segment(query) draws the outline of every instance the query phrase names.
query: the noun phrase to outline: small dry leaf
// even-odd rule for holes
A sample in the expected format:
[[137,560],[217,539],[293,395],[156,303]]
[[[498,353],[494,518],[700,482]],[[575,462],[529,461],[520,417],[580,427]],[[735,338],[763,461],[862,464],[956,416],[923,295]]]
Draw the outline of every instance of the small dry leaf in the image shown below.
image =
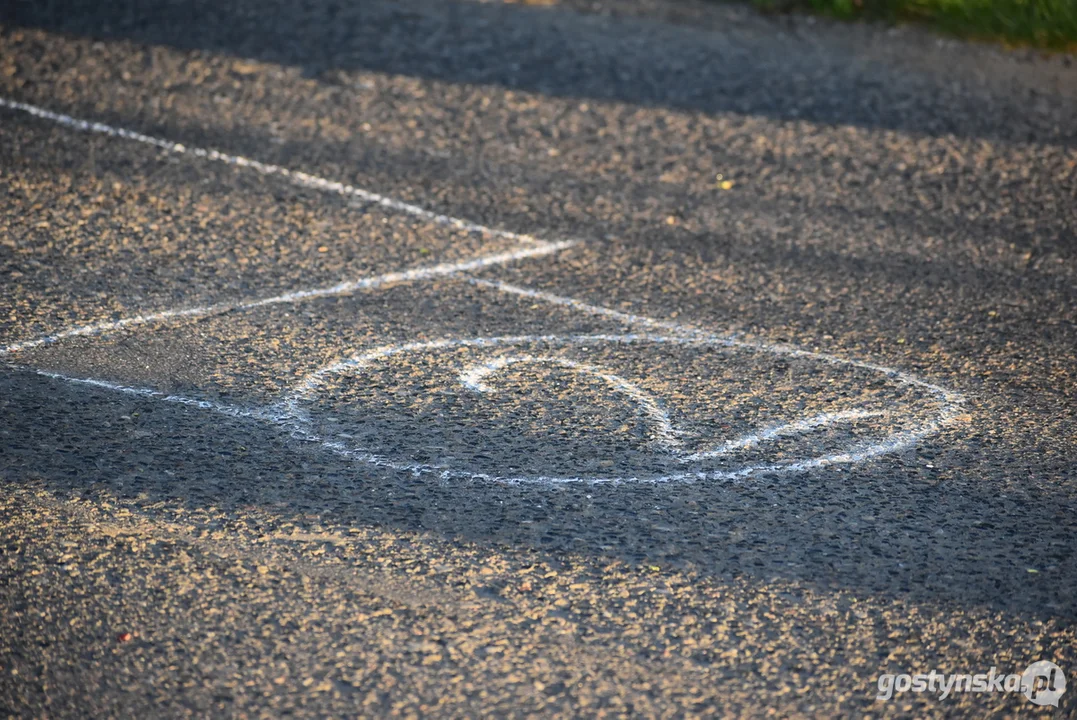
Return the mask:
[[259,65],[255,63],[240,61],[236,61],[232,67],[233,71],[241,75],[250,75],[259,71]]

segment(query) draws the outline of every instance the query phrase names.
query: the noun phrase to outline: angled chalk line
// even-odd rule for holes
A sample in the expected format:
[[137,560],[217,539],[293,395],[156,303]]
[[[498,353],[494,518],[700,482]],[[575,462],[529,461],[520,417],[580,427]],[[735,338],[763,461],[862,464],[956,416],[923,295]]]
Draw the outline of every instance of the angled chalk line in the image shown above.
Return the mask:
[[[454,479],[547,484],[737,480],[764,473],[791,474],[834,465],[858,463],[907,448],[957,420],[963,400],[962,395],[897,369],[784,345],[740,340],[734,335],[716,333],[598,306],[550,292],[464,275],[472,271],[525,258],[547,256],[576,244],[577,240],[542,241],[528,235],[485,227],[345,184],[239,156],[184,145],[100,123],[86,121],[0,97],[0,107],[22,112],[72,129],[135,141],[171,152],[245,168],[269,176],[277,176],[299,186],[352,197],[444,225],[517,241],[521,247],[457,262],[403,270],[255,300],[176,309],[83,325],[0,347],[0,358],[70,337],[106,334],[130,327],[157,322],[180,321],[277,304],[295,303],[317,298],[346,295],[394,283],[459,276],[473,285],[610,319],[642,332],[614,335],[528,335],[446,339],[376,348],[313,371],[275,404],[260,408],[247,408],[161,392],[152,388],[125,385],[94,378],[81,378],[33,368],[8,365],[69,383],[208,410],[221,415],[265,421],[300,440],[313,443],[342,456],[385,468]],[[829,454],[800,460],[751,464],[730,470],[700,468],[660,476],[607,477],[504,476],[436,465],[401,461],[317,435],[306,407],[331,375],[365,370],[395,355],[463,347],[492,349],[531,344],[589,345],[598,343],[687,345],[732,348],[794,357],[878,373],[898,384],[919,387],[933,398],[937,408],[915,428],[893,432],[883,439],[859,443]],[[485,379],[514,363],[553,364],[600,379],[635,403],[641,415],[649,418],[654,439],[686,464],[699,464],[784,437],[896,413],[887,411],[841,410],[762,428],[737,438],[712,443],[710,448],[692,453],[681,451],[681,432],[658,401],[639,385],[598,367],[562,358],[525,353],[474,364],[459,373],[461,386],[473,392],[489,392]]]
[[112,321],[101,321],[68,329],[52,334],[17,342],[0,348],[0,357],[73,337],[108,333],[130,327],[163,321],[187,319],[191,320],[238,311],[248,310],[271,305],[293,303],[325,297],[347,295],[381,286],[448,276],[523,259],[548,255],[576,245],[577,241],[538,242],[534,246],[479,257],[455,263],[445,263],[383,274],[340,283],[330,286],[297,291],[247,302],[213,304],[133,316]]
[[0,356],[56,342],[66,338],[114,331],[122,328],[169,320],[194,319],[265,306],[351,293],[390,284],[424,280],[439,276],[447,276],[522,259],[538,257],[561,251],[577,244],[577,240],[543,241],[530,235],[492,228],[438,213],[370,191],[286,168],[216,151],[193,147],[96,122],[87,121],[32,105],[0,97],[0,108],[18,111],[79,131],[97,133],[141,143],[168,151],[250,169],[264,175],[281,177],[299,186],[361,199],[389,209],[456,228],[520,242],[521,247],[454,263],[445,263],[373,276],[329,286],[292,292],[248,302],[223,303],[138,315],[114,321],[102,321],[73,328],[58,333],[11,344],[0,348]]
[[252,170],[262,175],[281,177],[298,186],[361,199],[366,202],[459,229],[527,243],[541,242],[532,236],[489,227],[425,209],[419,206],[350,185],[240,156],[224,153],[216,150],[194,147],[97,122],[83,120],[36,106],[0,97],[0,107],[25,113],[78,131],[96,133],[124,139],[159,148],[177,154],[192,156]]

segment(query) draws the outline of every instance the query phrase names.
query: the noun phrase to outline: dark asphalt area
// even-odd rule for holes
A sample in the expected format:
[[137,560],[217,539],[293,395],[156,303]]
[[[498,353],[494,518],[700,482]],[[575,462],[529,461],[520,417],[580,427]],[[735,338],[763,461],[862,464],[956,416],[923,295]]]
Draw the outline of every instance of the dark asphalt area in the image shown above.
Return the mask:
[[[543,5],[428,1],[16,1],[0,4],[0,500],[0,714],[16,717],[694,716],[1077,717],[1077,116],[1077,67],[1072,58],[944,40],[922,31],[758,15],[745,6],[670,0],[575,0]],[[904,693],[877,700],[880,673],[1019,673],[1039,659],[1059,664],[1071,686],[1057,707],[1032,705],[1021,693]],[[474,223],[466,228],[355,192],[197,155],[199,147],[290,169]],[[26,105],[184,145],[166,148],[32,114]],[[154,317],[33,345],[40,337],[169,310],[213,307],[184,317]],[[375,276],[363,286],[291,302],[248,303]]]

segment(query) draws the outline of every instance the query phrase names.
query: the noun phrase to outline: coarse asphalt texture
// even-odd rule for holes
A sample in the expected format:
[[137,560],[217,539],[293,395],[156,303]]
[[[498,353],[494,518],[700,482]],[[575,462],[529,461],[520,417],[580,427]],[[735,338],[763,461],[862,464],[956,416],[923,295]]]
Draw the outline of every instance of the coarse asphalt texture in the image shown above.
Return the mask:
[[[1077,69],[1069,58],[945,41],[920,31],[756,15],[744,6],[669,0],[584,0],[537,5],[416,0],[15,2],[0,9],[0,712],[16,717],[695,716],[1077,716]],[[1071,686],[1057,707],[1032,705],[1021,693],[904,693],[877,700],[880,673],[1019,673],[1039,659],[1058,663]]]

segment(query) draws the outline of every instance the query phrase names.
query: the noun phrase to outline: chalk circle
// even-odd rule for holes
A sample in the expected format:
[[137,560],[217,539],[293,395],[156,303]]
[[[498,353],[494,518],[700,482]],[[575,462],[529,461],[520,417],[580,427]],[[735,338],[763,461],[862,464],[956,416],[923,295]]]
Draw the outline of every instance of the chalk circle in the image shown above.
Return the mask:
[[[692,331],[666,334],[515,335],[445,339],[383,346],[319,368],[297,384],[277,407],[278,416],[287,418],[294,432],[337,453],[383,467],[452,480],[485,480],[511,484],[650,483],[739,479],[757,474],[800,472],[820,467],[856,463],[906,448],[950,420],[954,409],[947,391],[895,370],[779,346],[731,342],[728,337]],[[643,373],[624,374],[593,355],[603,348],[628,355],[636,367],[656,351],[685,350],[721,361],[743,353],[791,359],[861,376],[890,388],[889,398],[876,392],[869,402],[858,404],[855,398],[829,409],[782,417],[760,426],[718,432],[688,421],[669,401],[651,390]],[[531,406],[545,410],[569,386],[591,392],[603,409],[613,408],[637,440],[611,444],[597,432],[565,439],[564,423],[544,430],[512,423]],[[572,396],[568,412],[584,414],[588,403]],[[594,457],[593,449],[604,445],[612,450],[613,460]],[[611,467],[608,473],[596,472],[596,463]],[[586,450],[587,458],[575,457],[573,450]]]

